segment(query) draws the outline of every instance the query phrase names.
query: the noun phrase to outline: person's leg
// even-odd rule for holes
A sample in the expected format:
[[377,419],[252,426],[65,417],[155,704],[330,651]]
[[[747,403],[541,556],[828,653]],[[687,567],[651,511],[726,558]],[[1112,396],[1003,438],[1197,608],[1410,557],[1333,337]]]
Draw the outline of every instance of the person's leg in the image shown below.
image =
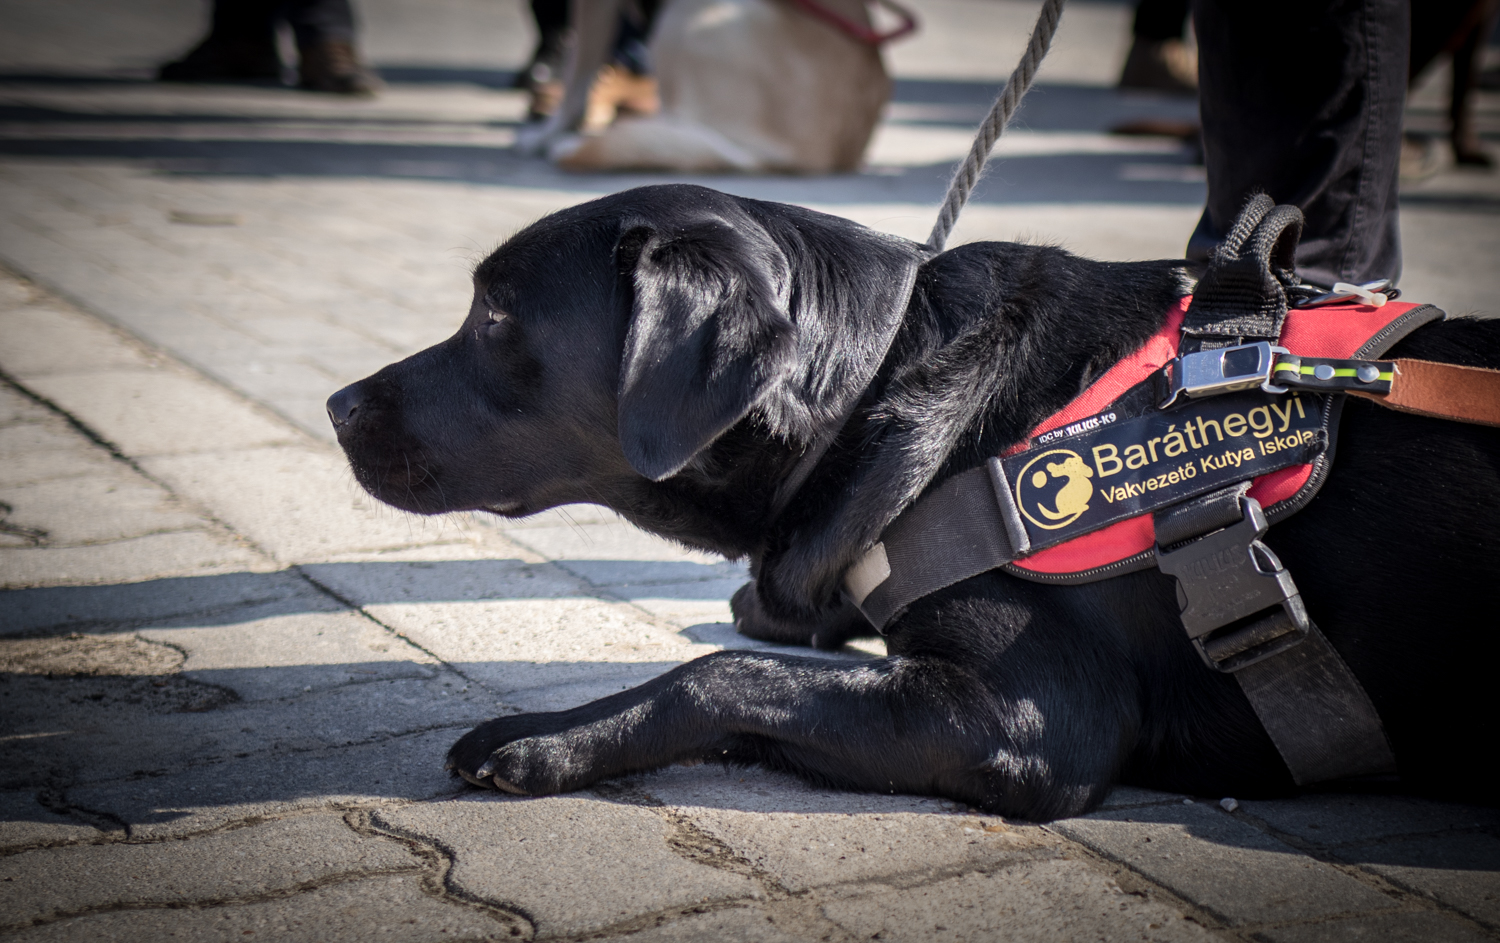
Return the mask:
[[184,57],[159,67],[158,76],[163,81],[197,82],[238,81],[280,81],[282,65],[276,46],[275,19],[280,0],[214,0],[210,34]]
[[1155,41],[1183,38],[1189,11],[1189,0],[1141,0],[1136,9],[1133,24],[1133,37]]
[[1193,0],[1193,16],[1199,44],[1200,105],[1208,179],[1207,206],[1188,247],[1188,258],[1201,259],[1219,242],[1250,194],[1263,190],[1277,202],[1300,206],[1308,220],[1297,256],[1299,273],[1317,285],[1399,277],[1401,265],[1397,193],[1401,130],[1407,81],[1410,10],[1407,0],[1267,0],[1249,5],[1231,0]]
[[362,64],[356,50],[354,14],[349,0],[292,0],[283,7],[283,13],[294,32],[299,52],[299,86],[307,90],[356,95],[371,95],[381,87],[379,79]]
[[1140,0],[1136,8],[1132,31],[1133,42],[1119,82],[1120,87],[1191,93],[1196,89],[1196,65],[1183,40],[1189,9],[1189,0]]
[[564,91],[562,80],[566,65],[570,32],[570,11],[569,0],[531,0],[530,6],[538,38],[529,62],[516,76],[512,87],[525,89],[532,94],[527,120],[540,120],[551,114],[560,102]]

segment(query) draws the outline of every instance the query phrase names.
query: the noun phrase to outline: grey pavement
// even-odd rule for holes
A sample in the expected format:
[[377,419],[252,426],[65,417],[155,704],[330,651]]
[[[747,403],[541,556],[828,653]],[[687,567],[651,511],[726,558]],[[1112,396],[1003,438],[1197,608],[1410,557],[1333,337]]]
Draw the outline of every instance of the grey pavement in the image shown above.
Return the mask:
[[[21,940],[293,939],[822,940],[1493,940],[1500,936],[1500,812],[1393,796],[1328,794],[1238,804],[1120,787],[1096,814],[1037,827],[931,798],[830,793],[760,769],[674,768],[544,800],[477,793],[442,772],[445,748],[473,723],[507,712],[564,708],[637,684],[681,662],[724,647],[774,648],[734,634],[726,599],[746,579],[743,566],[656,540],[595,507],[566,507],[520,522],[404,516],[359,491],[331,440],[321,403],[335,388],[448,335],[467,309],[469,267],[510,232],[550,210],[662,176],[572,176],[506,151],[525,103],[507,84],[532,41],[518,0],[363,0],[364,44],[390,88],[362,102],[273,88],[165,86],[145,81],[150,66],[190,46],[207,16],[197,1],[0,0],[0,873],[0,935]],[[1174,141],[1110,136],[1112,123],[1139,116],[1192,117],[1192,101],[1114,91],[1131,9],[1124,4],[1073,1],[1027,108],[954,237],[1046,240],[1104,259],[1179,255],[1203,199],[1202,169]],[[922,33],[888,51],[898,90],[862,173],[830,178],[715,178],[702,181],[734,192],[808,205],[908,236],[925,237],[951,165],[1024,42],[1036,5],[1008,0],[921,0]],[[1500,175],[1446,168],[1402,189],[1407,295],[1460,312],[1500,312]],[[1406,119],[1415,132],[1441,130],[1443,75],[1416,90]],[[1500,94],[1482,95],[1479,124],[1492,148],[1500,137]],[[823,656],[851,661],[883,654],[874,641]]]

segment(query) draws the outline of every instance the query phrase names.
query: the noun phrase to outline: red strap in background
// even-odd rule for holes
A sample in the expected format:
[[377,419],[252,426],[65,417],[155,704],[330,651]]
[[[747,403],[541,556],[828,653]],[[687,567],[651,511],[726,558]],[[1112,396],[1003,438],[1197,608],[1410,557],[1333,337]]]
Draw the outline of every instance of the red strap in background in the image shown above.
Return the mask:
[[881,33],[862,23],[851,19],[815,0],[792,0],[793,4],[811,16],[828,24],[858,42],[877,47],[915,31],[918,23],[913,13],[892,0],[873,0],[879,5],[889,10],[902,20],[901,24],[886,33]]

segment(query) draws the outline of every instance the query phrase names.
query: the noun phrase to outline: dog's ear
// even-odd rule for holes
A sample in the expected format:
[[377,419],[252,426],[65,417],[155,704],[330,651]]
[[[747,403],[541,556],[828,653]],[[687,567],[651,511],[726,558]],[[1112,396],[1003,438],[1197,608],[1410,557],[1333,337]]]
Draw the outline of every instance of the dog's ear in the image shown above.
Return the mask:
[[668,228],[642,222],[625,226],[616,250],[621,273],[633,286],[632,315],[621,359],[618,392],[618,432],[626,459],[643,476],[659,481],[681,470],[692,458],[752,410],[793,369],[796,359],[796,327],[788,316],[789,270],[785,255],[758,225],[711,218]]

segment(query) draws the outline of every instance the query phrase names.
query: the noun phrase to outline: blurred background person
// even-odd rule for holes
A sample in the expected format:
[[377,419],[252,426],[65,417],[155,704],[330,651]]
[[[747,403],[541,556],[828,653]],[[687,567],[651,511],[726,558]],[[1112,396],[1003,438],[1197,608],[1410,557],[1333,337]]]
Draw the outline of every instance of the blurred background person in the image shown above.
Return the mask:
[[[608,62],[595,75],[590,91],[587,111],[581,128],[595,131],[608,125],[617,115],[649,115],[660,109],[657,87],[651,72],[648,42],[660,4],[657,0],[638,0],[620,6],[616,36]],[[564,92],[564,76],[573,38],[569,0],[530,0],[530,10],[539,38],[528,63],[517,75],[514,86],[529,91],[528,121],[539,121],[552,114],[561,103]]]
[[298,87],[311,91],[364,96],[374,95],[381,87],[381,81],[361,61],[356,48],[354,15],[349,0],[214,0],[210,33],[186,55],[159,68],[158,77],[161,81],[204,83],[233,82],[282,82],[283,64],[278,50],[277,33],[281,22],[291,26],[298,53]]
[[1408,83],[1412,7],[1407,0],[1266,0],[1251,4],[1225,0],[1193,0],[1192,9],[1199,52],[1199,99],[1208,183],[1206,207],[1189,242],[1187,257],[1202,261],[1222,239],[1249,195],[1263,189],[1278,203],[1298,205],[1307,222],[1297,254],[1298,273],[1316,285],[1399,278],[1401,270],[1398,192],[1403,117]]
[[[1474,94],[1481,85],[1481,58],[1486,40],[1495,28],[1500,5],[1496,0],[1426,0],[1413,5],[1409,76],[1413,86],[1435,61],[1444,56],[1451,57],[1452,71],[1449,101],[1449,138],[1455,162],[1461,165],[1492,167],[1495,161],[1483,150],[1474,122]],[[1423,162],[1414,175],[1426,176],[1437,169],[1428,140],[1409,138],[1406,143],[1408,164],[1413,146],[1418,148],[1418,159]]]
[[1132,44],[1119,80],[1119,88],[1172,92],[1180,94],[1196,94],[1198,66],[1196,58],[1185,39],[1189,15],[1189,0],[1140,0],[1135,9],[1132,31]]

